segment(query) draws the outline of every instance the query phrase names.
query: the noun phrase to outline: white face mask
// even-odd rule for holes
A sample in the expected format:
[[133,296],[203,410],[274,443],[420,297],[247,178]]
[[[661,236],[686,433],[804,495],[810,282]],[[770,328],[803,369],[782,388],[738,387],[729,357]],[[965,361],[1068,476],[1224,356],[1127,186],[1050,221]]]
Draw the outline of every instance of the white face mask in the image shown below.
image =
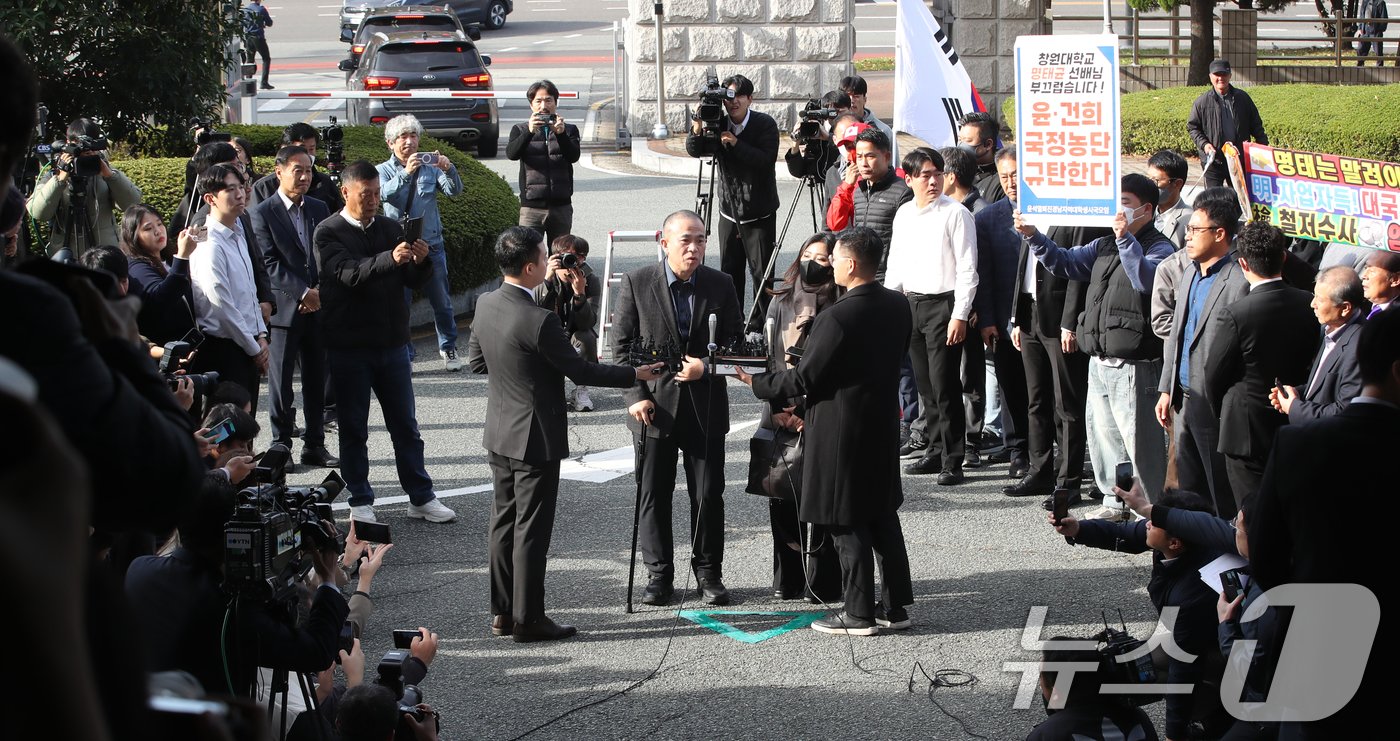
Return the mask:
[[1151,204],[1146,204],[1136,209],[1133,209],[1120,205],[1119,213],[1123,213],[1126,219],[1129,224],[1134,223],[1139,217],[1140,212],[1152,209]]

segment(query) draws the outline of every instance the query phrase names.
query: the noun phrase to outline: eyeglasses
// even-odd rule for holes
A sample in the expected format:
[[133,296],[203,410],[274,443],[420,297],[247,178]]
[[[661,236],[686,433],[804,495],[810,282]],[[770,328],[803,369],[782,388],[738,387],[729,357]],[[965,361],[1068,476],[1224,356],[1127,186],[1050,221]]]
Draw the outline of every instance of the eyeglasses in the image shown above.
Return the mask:
[[1201,232],[1211,231],[1223,228],[1218,226],[1204,226],[1198,227],[1189,225],[1185,228],[1188,234],[1194,235]]

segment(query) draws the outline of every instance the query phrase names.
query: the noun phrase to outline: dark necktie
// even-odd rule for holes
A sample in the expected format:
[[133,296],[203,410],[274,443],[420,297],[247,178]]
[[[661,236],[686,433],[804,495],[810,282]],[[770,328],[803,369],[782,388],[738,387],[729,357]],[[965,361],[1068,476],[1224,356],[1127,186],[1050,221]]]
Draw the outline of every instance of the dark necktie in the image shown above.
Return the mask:
[[688,343],[692,314],[690,303],[690,298],[693,293],[693,287],[688,281],[674,280],[670,286],[673,297],[679,333],[683,345]]
[[1384,307],[1378,306],[1374,306],[1368,314],[1367,319],[1368,321],[1373,318],[1384,310]]

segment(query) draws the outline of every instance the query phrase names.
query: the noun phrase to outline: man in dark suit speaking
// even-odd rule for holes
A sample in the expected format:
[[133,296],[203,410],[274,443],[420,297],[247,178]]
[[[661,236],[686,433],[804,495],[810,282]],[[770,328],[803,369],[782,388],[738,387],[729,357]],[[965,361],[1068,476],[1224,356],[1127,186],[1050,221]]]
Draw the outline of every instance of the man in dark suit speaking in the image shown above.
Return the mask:
[[674,494],[677,456],[683,455],[691,506],[693,549],[691,568],[697,577],[703,598],[710,604],[727,604],[730,596],[722,581],[724,533],[724,436],[729,430],[729,405],[724,378],[709,374],[702,359],[708,353],[708,316],[716,316],[715,341],[726,346],[741,334],[740,304],[731,279],[723,273],[704,266],[706,239],[704,222],[692,211],[677,211],[663,222],[661,244],[666,260],[630,272],[621,278],[611,334],[614,358],[626,359],[631,342],[639,340],[672,346],[685,355],[681,371],[638,383],[624,394],[634,435],[646,435],[645,454],[641,463],[641,492],[639,546],[651,576],[641,602],[652,605],[667,605],[673,594],[672,498]]
[[490,534],[492,633],[512,636],[516,642],[552,640],[575,635],[575,627],[556,624],[544,614],[544,578],[559,486],[560,461],[568,455],[563,376],[567,376],[578,384],[622,388],[658,375],[662,364],[633,368],[594,364],[580,358],[554,313],[536,305],[533,290],[559,267],[560,257],[549,258],[541,233],[529,227],[511,227],[501,234],[495,246],[495,258],[505,278],[502,286],[479,300],[466,361],[473,373],[490,373],[483,447],[487,450],[495,487]]
[[252,225],[270,279],[277,308],[270,323],[269,387],[274,441],[291,447],[295,413],[292,381],[294,369],[300,359],[302,392],[307,415],[301,462],[315,466],[336,467],[340,462],[325,449],[323,414],[325,398],[325,345],[320,323],[319,275],[312,249],[312,238],[318,225],[330,216],[328,204],[307,194],[314,171],[310,154],[300,146],[288,145],[281,148],[276,157],[277,190],[250,210]]
[[[896,395],[902,361],[908,351],[913,323],[909,302],[900,293],[883,288],[874,280],[883,250],[879,237],[870,228],[856,227],[840,233],[832,259],[836,283],[847,291],[835,304],[816,316],[801,360],[794,369],[752,377],[741,373],[739,379],[752,385],[755,395],[763,400],[805,396],[803,488],[798,514],[802,521],[829,526],[840,558],[845,594],[844,613],[834,614],[811,625],[818,632],[873,636],[882,627],[901,629],[910,625],[906,607],[913,602],[910,567],[897,511],[903,500],[898,457],[898,418],[889,401]],[[883,593],[878,613],[874,597],[874,553],[882,557]]]

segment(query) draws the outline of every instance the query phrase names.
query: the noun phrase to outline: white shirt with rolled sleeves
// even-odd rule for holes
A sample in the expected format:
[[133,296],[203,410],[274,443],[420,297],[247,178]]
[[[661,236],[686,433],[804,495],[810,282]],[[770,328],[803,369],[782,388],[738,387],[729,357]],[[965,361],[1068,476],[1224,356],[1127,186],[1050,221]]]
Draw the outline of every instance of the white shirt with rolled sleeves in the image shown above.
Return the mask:
[[202,333],[234,341],[251,357],[261,352],[256,336],[266,331],[257,298],[252,269],[241,223],[231,230],[212,218],[207,221],[208,231],[207,244],[195,250],[189,259],[197,324]]
[[954,293],[952,319],[969,320],[978,283],[976,234],[973,216],[963,205],[941,194],[938,198],[921,209],[914,200],[898,208],[894,219],[884,287],[894,290],[927,294]]

